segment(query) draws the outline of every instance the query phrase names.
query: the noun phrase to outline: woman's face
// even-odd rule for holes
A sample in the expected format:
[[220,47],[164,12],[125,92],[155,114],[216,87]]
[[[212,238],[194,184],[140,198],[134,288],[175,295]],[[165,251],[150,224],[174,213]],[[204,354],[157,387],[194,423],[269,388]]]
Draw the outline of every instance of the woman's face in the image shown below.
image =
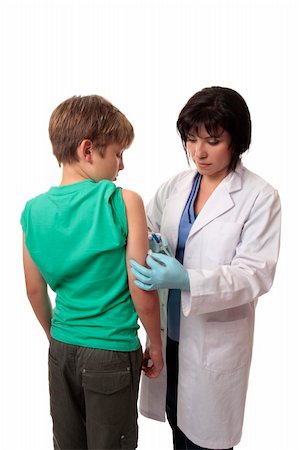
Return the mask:
[[197,131],[195,128],[191,129],[187,137],[186,146],[187,150],[196,166],[199,173],[203,175],[214,179],[223,178],[226,176],[229,170],[229,165],[231,161],[231,138],[228,132],[220,129],[216,136],[209,135],[204,125],[200,125]]

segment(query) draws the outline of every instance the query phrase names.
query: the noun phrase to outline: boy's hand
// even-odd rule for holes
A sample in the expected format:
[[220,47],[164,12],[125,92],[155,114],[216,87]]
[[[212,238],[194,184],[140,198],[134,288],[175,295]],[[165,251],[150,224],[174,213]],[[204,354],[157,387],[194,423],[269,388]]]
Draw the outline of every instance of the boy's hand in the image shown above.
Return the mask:
[[164,364],[161,349],[157,350],[152,349],[149,347],[147,347],[144,352],[143,356],[142,369],[147,377],[151,378],[155,378],[158,377],[163,368]]

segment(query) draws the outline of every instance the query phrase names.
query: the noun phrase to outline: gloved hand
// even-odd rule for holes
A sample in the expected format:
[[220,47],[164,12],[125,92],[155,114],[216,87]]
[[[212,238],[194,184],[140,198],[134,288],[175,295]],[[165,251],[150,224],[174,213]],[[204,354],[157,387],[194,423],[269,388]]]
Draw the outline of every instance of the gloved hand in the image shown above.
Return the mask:
[[189,278],[188,273],[181,263],[173,257],[158,253],[152,253],[152,255],[148,255],[146,259],[149,268],[144,267],[132,259],[130,261],[132,274],[138,279],[133,282],[140,288],[147,291],[163,288],[186,290],[190,290]]

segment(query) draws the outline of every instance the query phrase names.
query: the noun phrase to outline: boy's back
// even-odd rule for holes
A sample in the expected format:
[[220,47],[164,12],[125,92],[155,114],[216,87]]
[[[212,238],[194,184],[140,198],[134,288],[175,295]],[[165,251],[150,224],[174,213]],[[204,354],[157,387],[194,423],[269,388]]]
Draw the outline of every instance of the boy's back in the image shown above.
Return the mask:
[[126,244],[128,232],[125,207],[122,196],[121,189],[116,187],[111,181],[105,180],[96,183],[92,180],[87,180],[65,186],[53,187],[47,192],[29,201],[22,216],[22,223],[29,252],[52,290],[56,292],[56,299],[51,331],[52,337],[66,343],[110,350],[127,351],[137,350],[140,346],[137,334],[137,315],[131,297],[128,285],[126,269]]

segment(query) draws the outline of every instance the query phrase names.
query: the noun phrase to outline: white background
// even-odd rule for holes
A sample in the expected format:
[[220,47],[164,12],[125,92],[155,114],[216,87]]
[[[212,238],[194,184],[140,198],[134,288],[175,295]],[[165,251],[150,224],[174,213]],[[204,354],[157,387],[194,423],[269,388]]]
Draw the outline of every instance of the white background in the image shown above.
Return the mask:
[[[246,410],[243,437],[238,450],[294,450],[298,448],[297,429],[299,424],[298,405],[298,240],[298,11],[295,1],[237,0],[171,0],[26,1],[2,0],[0,8],[1,172],[1,336],[1,420],[0,447],[5,450],[48,450],[52,449],[47,380],[47,341],[32,312],[26,297],[22,270],[20,214],[26,200],[60,182],[60,171],[52,154],[47,132],[49,116],[58,103],[73,95],[99,94],[105,96],[124,112],[135,126],[136,140],[124,156],[126,168],[119,176],[118,185],[140,192],[146,203],[154,193],[159,184],[175,173],[188,168],[175,126],[178,113],[192,94],[206,86],[218,85],[234,88],[244,96],[252,113],[253,137],[250,151],[243,159],[245,165],[265,178],[279,190],[282,202],[283,218],[281,253],[276,279],[271,291],[261,299],[257,308],[255,343]],[[171,449],[171,434],[168,425],[140,417],[139,450]]]

